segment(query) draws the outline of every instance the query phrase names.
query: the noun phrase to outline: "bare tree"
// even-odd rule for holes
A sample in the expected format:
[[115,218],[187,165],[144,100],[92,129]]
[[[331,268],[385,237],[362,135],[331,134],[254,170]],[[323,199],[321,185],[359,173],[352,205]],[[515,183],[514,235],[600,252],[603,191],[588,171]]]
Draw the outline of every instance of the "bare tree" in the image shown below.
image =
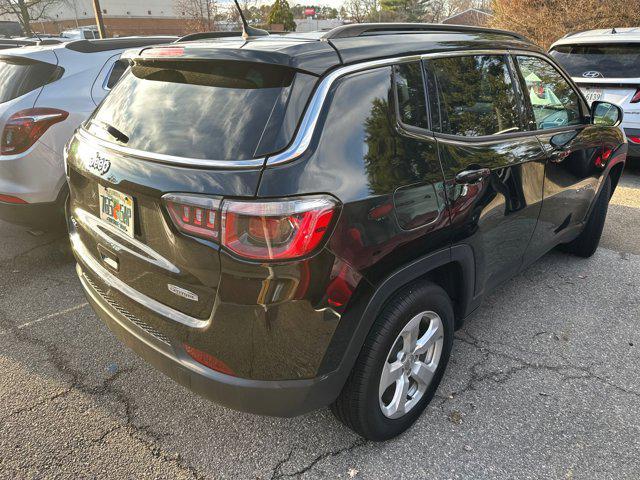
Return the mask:
[[188,26],[191,32],[202,32],[213,31],[217,29],[217,24],[218,4],[216,0],[175,0],[175,10],[185,15],[188,19]]
[[30,36],[34,33],[31,27],[31,22],[42,20],[47,18],[47,12],[49,8],[60,3],[60,0],[0,0],[0,16],[7,15],[14,15],[22,27],[26,35]]
[[353,21],[357,23],[362,23],[372,21],[377,21],[379,18],[379,11],[380,9],[378,0],[346,0],[343,6],[346,16]]
[[495,17],[492,26],[509,29],[523,34],[542,46],[547,47],[555,40],[570,32],[589,29],[637,26],[637,13],[640,8],[640,0],[535,0],[494,0],[493,7]]

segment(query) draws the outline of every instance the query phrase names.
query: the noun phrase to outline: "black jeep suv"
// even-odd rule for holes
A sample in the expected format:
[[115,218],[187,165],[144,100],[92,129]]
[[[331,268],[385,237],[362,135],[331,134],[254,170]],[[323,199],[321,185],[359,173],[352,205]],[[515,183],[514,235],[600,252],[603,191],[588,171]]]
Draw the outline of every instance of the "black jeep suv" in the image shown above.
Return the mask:
[[557,245],[579,256],[590,256],[597,248],[609,200],[622,172],[627,150],[618,106],[596,102],[591,109],[569,77],[539,48],[510,32],[437,25],[395,24],[359,24],[320,33],[244,38],[201,39],[141,50],[131,57],[131,69],[67,146],[67,173],[70,185],[69,225],[79,278],[94,309],[115,334],[151,364],[185,386],[225,406],[262,415],[294,416],[328,404],[341,421],[368,439],[388,439],[410,427],[433,397],[450,357],[454,332],[488,292]]

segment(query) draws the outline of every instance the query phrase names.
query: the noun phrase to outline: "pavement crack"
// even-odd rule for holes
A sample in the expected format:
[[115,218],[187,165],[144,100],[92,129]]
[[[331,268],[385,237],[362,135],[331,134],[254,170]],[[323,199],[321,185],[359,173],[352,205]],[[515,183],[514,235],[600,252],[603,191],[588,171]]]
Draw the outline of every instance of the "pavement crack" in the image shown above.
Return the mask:
[[277,464],[272,475],[271,480],[275,480],[285,478],[301,477],[306,473],[313,469],[317,464],[326,459],[350,452],[367,444],[367,440],[363,438],[359,438],[348,446],[334,451],[326,452],[315,457],[303,467],[295,472],[286,474],[281,472],[283,466],[290,460],[293,453],[293,448],[286,458]]

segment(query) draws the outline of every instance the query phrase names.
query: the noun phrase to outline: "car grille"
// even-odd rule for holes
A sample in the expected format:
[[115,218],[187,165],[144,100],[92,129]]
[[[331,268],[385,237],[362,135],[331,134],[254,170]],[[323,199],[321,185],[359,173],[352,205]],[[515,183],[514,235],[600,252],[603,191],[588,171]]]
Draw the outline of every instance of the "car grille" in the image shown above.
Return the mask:
[[85,280],[108,304],[131,322],[147,333],[166,345],[171,346],[170,340],[163,334],[134,315],[129,312],[112,298],[97,285],[86,275],[83,276]]

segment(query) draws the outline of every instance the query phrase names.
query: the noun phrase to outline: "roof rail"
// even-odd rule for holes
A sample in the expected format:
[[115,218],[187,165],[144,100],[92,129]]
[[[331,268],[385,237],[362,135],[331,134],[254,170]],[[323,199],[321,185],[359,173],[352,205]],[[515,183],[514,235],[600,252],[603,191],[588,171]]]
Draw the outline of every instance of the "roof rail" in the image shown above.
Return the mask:
[[340,38],[350,38],[368,35],[372,35],[388,33],[427,33],[442,32],[473,33],[490,33],[507,36],[526,42],[531,43],[527,38],[517,33],[503,30],[460,25],[442,24],[416,23],[360,23],[340,26],[333,29],[326,33],[322,38],[326,40]]
[[177,39],[174,43],[178,43],[182,42],[198,40],[209,39],[222,38],[242,36],[242,31],[212,31],[210,32],[202,32],[189,34]]

